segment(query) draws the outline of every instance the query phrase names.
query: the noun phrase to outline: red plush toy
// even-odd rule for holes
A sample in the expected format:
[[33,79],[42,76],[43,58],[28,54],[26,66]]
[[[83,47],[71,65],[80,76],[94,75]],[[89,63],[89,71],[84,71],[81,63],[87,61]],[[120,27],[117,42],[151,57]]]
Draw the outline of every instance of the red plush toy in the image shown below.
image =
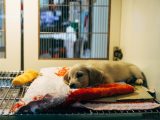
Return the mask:
[[95,99],[103,97],[116,95],[127,94],[133,92],[134,92],[134,87],[130,85],[126,84],[114,83],[110,84],[103,84],[93,88],[83,88],[76,90],[75,91],[70,93],[70,95],[69,95],[64,103],[66,105],[67,105],[77,102],[89,100]]

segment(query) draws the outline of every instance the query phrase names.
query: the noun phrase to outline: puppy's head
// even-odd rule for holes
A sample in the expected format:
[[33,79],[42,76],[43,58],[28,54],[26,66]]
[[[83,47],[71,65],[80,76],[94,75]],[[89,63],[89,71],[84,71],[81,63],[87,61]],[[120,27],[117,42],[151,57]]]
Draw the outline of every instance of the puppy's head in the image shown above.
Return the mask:
[[103,81],[103,77],[104,77],[102,72],[98,70],[93,67],[85,65],[81,65],[80,64],[73,66],[69,71],[69,72],[65,74],[64,78],[64,82],[70,86],[70,88],[83,88],[96,85],[99,84],[101,84]]

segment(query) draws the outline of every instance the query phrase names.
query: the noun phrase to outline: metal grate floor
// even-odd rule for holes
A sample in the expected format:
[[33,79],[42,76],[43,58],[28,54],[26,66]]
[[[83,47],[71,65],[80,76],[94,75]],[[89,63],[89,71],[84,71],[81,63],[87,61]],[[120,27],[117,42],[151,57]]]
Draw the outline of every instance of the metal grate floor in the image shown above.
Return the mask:
[[25,91],[25,87],[17,87],[13,86],[11,82],[14,78],[15,77],[23,73],[22,71],[10,72],[2,71],[4,72],[0,72],[0,115],[10,115],[14,113],[11,112],[11,108],[15,102],[16,102],[22,97],[23,97]]

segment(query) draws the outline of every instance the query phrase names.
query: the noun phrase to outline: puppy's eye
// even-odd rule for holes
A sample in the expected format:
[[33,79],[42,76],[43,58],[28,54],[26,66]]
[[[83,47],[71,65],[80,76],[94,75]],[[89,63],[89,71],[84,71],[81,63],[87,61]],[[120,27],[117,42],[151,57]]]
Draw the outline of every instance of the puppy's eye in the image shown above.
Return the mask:
[[79,78],[83,76],[83,72],[77,72],[76,75],[77,78]]

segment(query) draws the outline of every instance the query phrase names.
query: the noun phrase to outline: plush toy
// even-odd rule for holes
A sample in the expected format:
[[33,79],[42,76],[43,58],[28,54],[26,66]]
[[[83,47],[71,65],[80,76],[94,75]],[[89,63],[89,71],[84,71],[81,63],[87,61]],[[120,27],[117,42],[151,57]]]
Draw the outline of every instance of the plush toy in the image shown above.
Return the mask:
[[31,82],[40,74],[36,71],[32,70],[28,70],[26,71],[22,74],[18,76],[13,79],[12,84],[16,86],[23,85],[29,82]]

